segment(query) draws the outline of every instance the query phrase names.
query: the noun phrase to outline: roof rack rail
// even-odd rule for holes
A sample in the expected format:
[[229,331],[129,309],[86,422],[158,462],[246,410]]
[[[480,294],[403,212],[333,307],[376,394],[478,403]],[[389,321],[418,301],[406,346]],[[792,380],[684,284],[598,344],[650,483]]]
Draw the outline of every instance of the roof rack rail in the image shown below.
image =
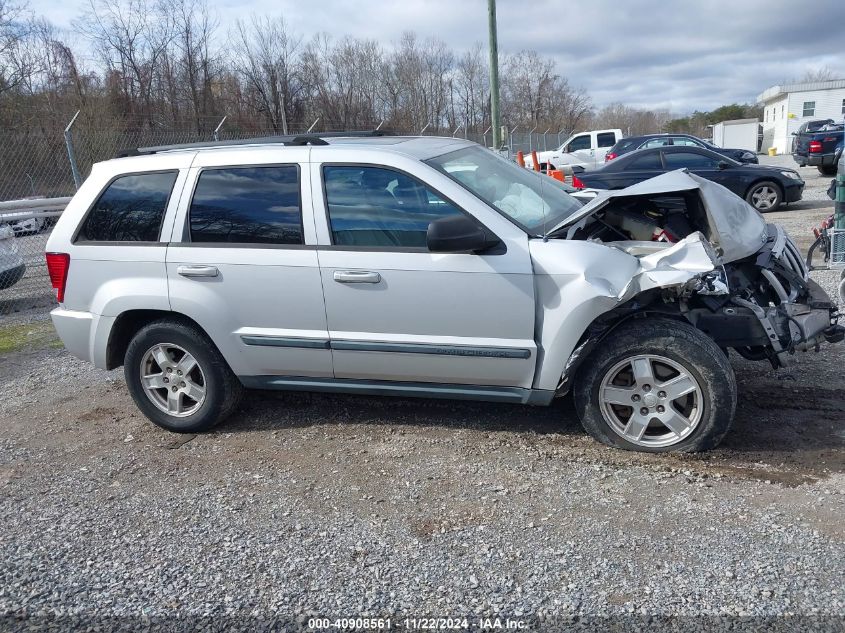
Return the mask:
[[380,130],[373,130],[369,131],[331,132],[290,135],[284,135],[222,141],[204,141],[191,143],[155,146],[134,148],[121,150],[116,153],[116,158],[145,155],[178,150],[207,149],[222,147],[233,147],[249,145],[260,145],[277,144],[287,146],[328,145],[326,138],[363,137],[371,137],[392,136],[391,132]]

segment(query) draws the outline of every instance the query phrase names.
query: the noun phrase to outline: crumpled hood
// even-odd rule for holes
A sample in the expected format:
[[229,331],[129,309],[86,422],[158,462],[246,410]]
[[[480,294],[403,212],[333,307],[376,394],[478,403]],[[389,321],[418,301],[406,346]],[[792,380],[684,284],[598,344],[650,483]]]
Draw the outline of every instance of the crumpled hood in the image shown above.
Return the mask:
[[728,263],[754,254],[766,243],[767,237],[766,221],[759,212],[739,197],[721,185],[681,169],[663,174],[620,190],[608,190],[603,192],[553,229],[550,233],[569,227],[604,208],[612,199],[694,191],[698,191],[707,217],[709,237],[720,263]]

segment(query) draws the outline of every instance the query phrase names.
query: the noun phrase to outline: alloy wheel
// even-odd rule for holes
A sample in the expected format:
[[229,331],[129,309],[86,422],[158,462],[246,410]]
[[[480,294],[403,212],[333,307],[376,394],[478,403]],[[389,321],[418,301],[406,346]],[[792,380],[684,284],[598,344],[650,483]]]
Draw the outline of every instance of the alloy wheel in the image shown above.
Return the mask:
[[602,415],[612,430],[627,441],[638,446],[656,448],[671,446],[689,437],[701,421],[703,412],[703,393],[698,381],[689,371],[680,364],[664,356],[643,354],[624,359],[607,371],[599,386],[599,402]]
[[764,185],[754,190],[751,196],[752,202],[755,208],[761,211],[769,210],[773,208],[777,201],[778,197],[778,193],[774,188],[767,185]]
[[183,348],[171,343],[154,344],[143,356],[141,362],[140,381],[145,393],[157,408],[169,415],[176,417],[187,417],[196,412],[202,405],[206,397],[206,381],[202,369],[193,356]]

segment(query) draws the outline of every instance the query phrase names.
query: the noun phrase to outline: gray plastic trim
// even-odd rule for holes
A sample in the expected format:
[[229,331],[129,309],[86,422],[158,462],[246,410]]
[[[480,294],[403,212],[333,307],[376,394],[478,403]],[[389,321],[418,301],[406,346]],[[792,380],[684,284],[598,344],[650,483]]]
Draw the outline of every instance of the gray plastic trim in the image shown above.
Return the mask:
[[306,377],[268,376],[239,376],[240,381],[246,388],[298,391],[309,391],[343,393],[363,395],[378,395],[448,399],[457,399],[527,404],[544,406],[550,404],[554,396],[554,392],[549,390],[536,390],[513,387],[481,386],[432,383],[398,382]]

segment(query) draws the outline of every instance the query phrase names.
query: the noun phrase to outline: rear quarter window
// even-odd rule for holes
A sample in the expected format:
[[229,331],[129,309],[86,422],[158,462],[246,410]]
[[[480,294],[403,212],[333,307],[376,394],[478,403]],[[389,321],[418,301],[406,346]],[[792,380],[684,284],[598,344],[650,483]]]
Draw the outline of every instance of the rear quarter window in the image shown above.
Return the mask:
[[99,197],[84,219],[76,238],[76,242],[154,242],[159,240],[162,221],[178,172],[164,172],[126,175],[117,178],[110,183]]

